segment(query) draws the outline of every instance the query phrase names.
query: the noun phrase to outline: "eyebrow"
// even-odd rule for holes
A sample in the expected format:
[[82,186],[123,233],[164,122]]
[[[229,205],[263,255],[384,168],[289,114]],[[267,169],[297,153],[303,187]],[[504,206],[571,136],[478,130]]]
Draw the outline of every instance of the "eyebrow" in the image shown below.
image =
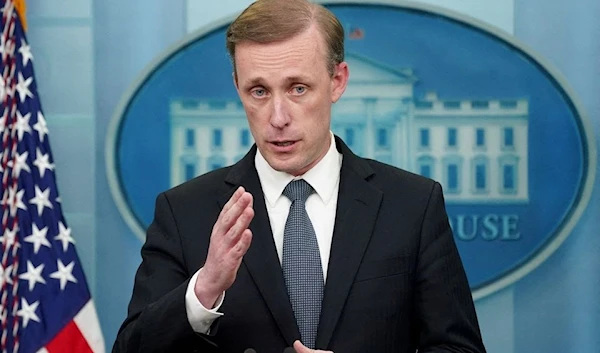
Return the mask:
[[291,76],[286,78],[286,82],[305,82],[309,81],[309,78],[306,76],[301,75],[297,76]]
[[259,85],[263,85],[264,79],[261,77],[257,77],[252,79],[251,79],[244,82],[244,87],[253,87]]
[[[245,82],[243,86],[244,87],[264,86],[265,79],[264,78],[259,76],[246,81]],[[296,76],[290,76],[285,78],[285,82],[287,83],[302,82],[308,82],[310,77],[302,75],[298,75]]]

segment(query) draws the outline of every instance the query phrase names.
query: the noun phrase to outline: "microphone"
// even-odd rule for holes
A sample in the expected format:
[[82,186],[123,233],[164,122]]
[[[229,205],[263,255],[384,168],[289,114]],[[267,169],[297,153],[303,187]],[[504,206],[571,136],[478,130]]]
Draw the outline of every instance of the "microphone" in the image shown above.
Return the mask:
[[256,350],[255,350],[251,348],[248,348],[244,350],[244,353],[257,353]]

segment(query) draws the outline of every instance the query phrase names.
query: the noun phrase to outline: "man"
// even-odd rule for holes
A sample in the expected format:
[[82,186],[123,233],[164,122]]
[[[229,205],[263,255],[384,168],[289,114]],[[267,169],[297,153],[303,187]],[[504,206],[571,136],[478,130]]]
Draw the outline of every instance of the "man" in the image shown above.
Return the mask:
[[350,72],[343,58],[344,32],[338,20],[326,9],[303,0],[260,0],[249,6],[227,30],[227,46],[233,62],[233,80],[245,110],[256,145],[235,165],[208,173],[157,196],[155,217],[142,250],[143,261],[137,273],[128,316],[120,330],[112,352],[242,352],[250,347],[259,353],[280,352],[293,345],[297,352],[333,351],[337,353],[356,352],[484,352],[468,283],[452,236],[439,183],[378,162],[357,157],[330,130],[331,106],[343,95]]

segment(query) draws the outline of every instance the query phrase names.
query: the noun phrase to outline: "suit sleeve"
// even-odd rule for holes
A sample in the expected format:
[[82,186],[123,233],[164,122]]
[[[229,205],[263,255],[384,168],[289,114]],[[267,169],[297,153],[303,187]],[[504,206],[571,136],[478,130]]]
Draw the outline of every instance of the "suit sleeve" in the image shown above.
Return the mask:
[[441,186],[436,182],[432,189],[422,224],[421,238],[417,266],[415,305],[420,331],[418,352],[454,352],[475,353],[485,352],[476,315],[469,285],[453,236],[445,209]]
[[186,312],[185,295],[190,276],[184,263],[181,243],[175,220],[166,195],[162,194],[157,197],[154,220],[148,229],[146,241],[142,248],[142,262],[136,274],[132,297],[128,309],[128,316],[119,331],[112,353],[155,352],[190,352],[192,347],[201,352],[217,352],[216,347],[208,336],[195,333],[189,323]]

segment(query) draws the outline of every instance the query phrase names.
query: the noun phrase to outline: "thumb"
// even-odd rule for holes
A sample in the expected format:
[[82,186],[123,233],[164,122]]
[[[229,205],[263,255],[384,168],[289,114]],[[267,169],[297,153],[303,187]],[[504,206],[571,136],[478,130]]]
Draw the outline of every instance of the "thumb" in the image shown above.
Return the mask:
[[302,344],[300,340],[296,340],[293,345],[294,349],[296,352],[297,353],[310,353],[313,351],[311,350]]
[[294,350],[295,348],[296,353],[320,353],[318,352],[327,353],[334,353],[331,351],[313,350],[309,348],[308,348],[301,343],[301,341],[297,340],[296,340],[293,345]]

